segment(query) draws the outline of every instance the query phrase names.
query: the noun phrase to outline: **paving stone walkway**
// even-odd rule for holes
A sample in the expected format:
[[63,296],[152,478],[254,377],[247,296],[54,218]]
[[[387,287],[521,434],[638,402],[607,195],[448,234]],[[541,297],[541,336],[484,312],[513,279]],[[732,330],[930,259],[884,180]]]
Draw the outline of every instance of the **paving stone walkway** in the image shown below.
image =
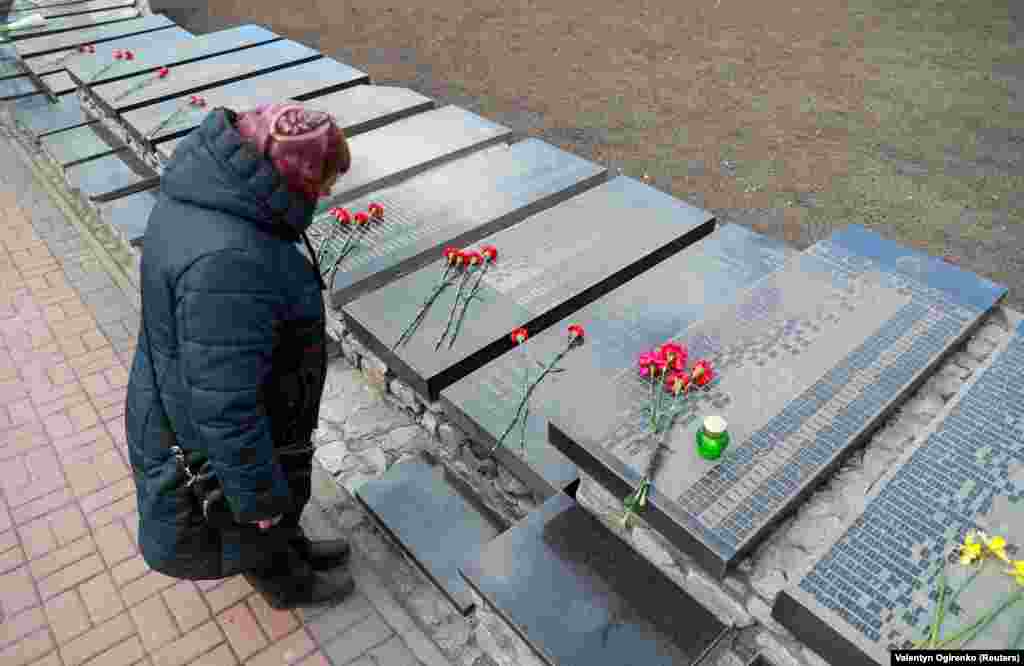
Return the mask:
[[[148,569],[138,552],[136,504],[123,426],[125,391],[139,322],[138,297],[126,294],[103,270],[77,232],[15,156],[7,140],[0,138],[5,165],[0,172],[0,663],[4,666],[129,666],[213,666],[237,664],[323,666],[446,666],[450,663],[395,602],[362,553],[356,551],[351,568],[358,592],[335,607],[283,612],[272,610],[242,577],[199,584],[172,579]],[[304,519],[313,537],[335,533],[324,508],[312,502]]]

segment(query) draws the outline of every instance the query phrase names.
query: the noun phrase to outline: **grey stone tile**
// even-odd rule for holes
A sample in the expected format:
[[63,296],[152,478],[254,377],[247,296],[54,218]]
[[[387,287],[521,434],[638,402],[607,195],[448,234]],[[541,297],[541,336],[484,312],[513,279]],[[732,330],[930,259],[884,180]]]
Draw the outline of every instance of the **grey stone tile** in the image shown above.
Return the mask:
[[325,646],[324,651],[334,664],[346,664],[352,661],[372,648],[382,644],[394,635],[394,631],[383,620],[378,614],[374,613],[369,617],[351,627]]
[[386,642],[370,650],[368,656],[372,657],[378,665],[397,666],[417,666],[418,662],[415,656],[405,644],[401,637],[396,635]]
[[78,280],[73,282],[73,286],[77,289],[82,296],[83,301],[89,305],[95,307],[101,306],[106,299],[117,298],[122,293],[113,281],[110,276],[101,270],[93,270],[84,275]]
[[101,320],[98,322],[100,330],[113,344],[115,340],[122,340],[129,342],[135,338],[136,334],[126,326],[123,320],[119,319],[105,322]]
[[336,637],[341,633],[374,615],[374,609],[366,597],[357,590],[337,605],[310,618],[312,614],[303,609],[302,614],[307,627],[314,639],[319,645],[323,645]]

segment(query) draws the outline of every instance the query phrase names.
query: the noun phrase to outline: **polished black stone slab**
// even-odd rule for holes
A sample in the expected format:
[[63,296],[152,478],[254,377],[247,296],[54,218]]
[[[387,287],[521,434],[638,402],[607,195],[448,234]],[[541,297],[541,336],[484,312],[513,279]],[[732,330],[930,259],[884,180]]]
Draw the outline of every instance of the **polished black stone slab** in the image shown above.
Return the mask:
[[435,343],[444,329],[457,289],[443,292],[406,345],[393,349],[407,323],[411,321],[440,278],[443,262],[439,256],[434,262],[346,305],[343,311],[348,328],[420,394],[435,400],[440,391],[513,347],[510,331],[523,325],[534,335],[708,234],[714,227],[713,216],[630,178],[618,177],[479,241],[495,245],[502,256],[482,281],[479,301],[474,303],[471,316],[467,316],[455,346],[435,349]]
[[142,162],[129,150],[125,149],[113,154],[73,166],[65,170],[65,176],[71,186],[80,189],[91,201],[102,202],[154,186],[160,182],[156,172]]
[[[929,371],[976,326],[982,315],[1006,293],[1004,288],[855,227],[819,243],[728,306],[685,331],[677,340],[688,345],[692,359],[709,357],[719,369],[719,384],[691,399],[690,411],[665,440],[669,450],[656,473],[645,516],[672,542],[718,577],[754,546],[772,525],[786,514],[921,383]],[[583,410],[565,410],[558,421],[550,422],[549,440],[570,459],[622,499],[638,485],[653,448],[642,411],[649,401],[647,387],[635,371],[589,385]],[[705,415],[724,416],[733,440],[722,459],[708,462],[696,454],[695,435]],[[842,245],[848,238],[855,249]]]
[[720,226],[716,231],[622,285],[528,340],[522,347],[497,358],[440,392],[446,414],[476,441],[493,448],[516,415],[525,371],[538,375],[534,361],[547,362],[565,347],[567,326],[577,321],[586,328],[585,344],[569,353],[559,365],[565,372],[549,375],[532,396],[523,440],[517,427],[495,454],[502,463],[542,497],[562,489],[579,476],[575,465],[547,441],[548,420],[561,421],[564,412],[587,411],[589,387],[634,372],[637,350],[649,348],[680,335],[698,321],[742,297],[744,291],[796,255],[786,244],[733,224]]
[[[275,42],[209,58],[177,67],[173,75],[161,80],[153,74],[144,74],[90,87],[91,93],[107,111],[120,113],[227,83],[255,76],[261,73],[317,59],[322,57],[317,51],[290,39]],[[142,88],[133,91],[141,82],[146,82]]]
[[[528,139],[508,146],[498,146],[435,168],[397,186],[375,192],[347,204],[353,210],[364,210],[373,201],[381,203],[386,209],[385,220],[370,230],[360,246],[340,266],[330,286],[333,306],[339,307],[402,276],[434,263],[446,245],[468,245],[603,182],[607,174],[606,169],[537,139]],[[320,212],[309,232],[319,252],[323,240],[337,225],[328,213]],[[334,246],[344,242],[344,235],[331,239]]]
[[[943,561],[972,529],[1003,537],[1011,546],[1024,547],[1024,383],[1024,322],[1011,321],[1014,333],[1007,346],[998,350],[946,406],[939,419],[910,444],[873,487],[863,504],[858,504],[846,524],[823,548],[821,557],[806,570],[791,573],[789,586],[780,593],[773,610],[774,617],[831,663],[890,664],[889,650],[922,638],[929,627],[937,604],[936,594]],[[996,561],[955,599],[959,612],[947,611],[942,635],[952,637],[1006,596],[1014,581],[1000,571],[1007,567]],[[1006,649],[1024,624],[1024,607],[1019,603],[1007,609],[969,648],[987,650]],[[945,572],[951,588],[959,589],[973,569],[952,563]],[[1010,556],[1020,560],[1022,550]]]
[[253,108],[263,103],[288,99],[305,100],[353,86],[358,87],[369,80],[365,73],[330,58],[319,59],[205,90],[201,93],[207,103],[204,108],[187,106],[191,95],[181,96],[126,112],[121,115],[122,122],[129,128],[137,141],[143,142],[152,135],[151,143],[158,146],[161,142],[184,136],[199,125],[211,109],[225,107],[240,111]]
[[329,197],[324,199],[319,209],[324,210],[329,206],[339,205],[375,190],[395,184],[438,165],[512,138],[511,130],[457,106],[451,105],[411,116],[354,137],[349,141],[352,158],[351,169],[338,180]]
[[29,75],[23,75],[17,77],[4,79],[0,80],[0,100],[9,100],[39,93],[39,88],[34,80]]
[[16,42],[20,40],[59,34],[138,18],[141,14],[137,8],[132,7],[105,11],[99,11],[86,14],[56,18],[47,21],[45,25],[7,32],[8,40]]
[[58,96],[58,100],[55,104],[45,95],[39,94],[18,99],[11,102],[13,116],[17,124],[29,130],[38,138],[49,133],[77,127],[93,120],[81,107],[79,97],[75,92]]
[[367,482],[356,491],[356,497],[393,539],[403,547],[424,573],[464,616],[474,608],[471,593],[457,570],[460,563],[478,554],[482,546],[496,537],[506,526],[478,503],[471,500],[472,493],[463,493],[456,480],[448,476],[442,465],[432,465],[424,460],[414,459],[394,465],[380,478]]
[[148,54],[152,48],[159,48],[183,40],[191,38],[192,34],[180,27],[166,27],[145,33],[112,40],[95,45],[95,54],[83,54],[76,48],[63,50],[28,58],[24,62],[26,67],[34,73],[40,76],[61,71],[67,67],[86,60],[105,63],[109,62],[115,49],[130,50],[140,53],[144,50]]
[[42,7],[29,8],[8,11],[5,22],[17,20],[38,13],[50,20],[57,18],[91,13],[135,6],[135,0],[90,0],[88,1]]
[[145,231],[148,224],[150,214],[157,201],[159,194],[159,187],[149,189],[114,199],[106,203],[99,204],[98,208],[101,218],[113,227],[133,246],[141,247]]
[[[95,54],[75,58],[69,61],[66,68],[69,74],[77,84],[93,86],[150,72],[165,66],[171,69],[167,81],[180,75],[182,65],[204,61],[215,56],[238,51],[263,44],[270,44],[283,38],[262,26],[248,24],[168,43],[153,43],[138,51],[132,61],[114,59],[112,53],[115,48],[124,48],[110,43],[97,48]],[[107,68],[111,63],[115,63],[113,67]]]
[[57,34],[24,38],[15,42],[14,46],[19,56],[23,58],[72,49],[84,44],[96,44],[129,36],[166,28],[174,27],[174,23],[162,15],[154,14],[140,18],[79,29]]
[[697,663],[728,631],[724,624],[569,497],[559,492],[481,550],[478,560],[466,562],[459,568],[467,581],[550,666],[684,666]]
[[93,122],[80,127],[47,135],[40,140],[42,148],[52,159],[65,168],[103,156],[125,148],[125,144],[99,122]]

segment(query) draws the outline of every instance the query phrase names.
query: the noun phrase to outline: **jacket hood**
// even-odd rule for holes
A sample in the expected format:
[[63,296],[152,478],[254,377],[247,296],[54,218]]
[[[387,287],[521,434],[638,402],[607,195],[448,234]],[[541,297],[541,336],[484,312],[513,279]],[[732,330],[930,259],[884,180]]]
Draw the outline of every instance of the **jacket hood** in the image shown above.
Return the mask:
[[235,126],[236,113],[224,108],[217,108],[208,113],[202,124],[187,136],[177,148],[161,179],[161,187],[164,194],[172,199],[223,212],[247,219],[268,231],[296,240],[311,224],[316,205],[305,196],[290,190],[271,162],[259,153],[256,148],[242,137]]

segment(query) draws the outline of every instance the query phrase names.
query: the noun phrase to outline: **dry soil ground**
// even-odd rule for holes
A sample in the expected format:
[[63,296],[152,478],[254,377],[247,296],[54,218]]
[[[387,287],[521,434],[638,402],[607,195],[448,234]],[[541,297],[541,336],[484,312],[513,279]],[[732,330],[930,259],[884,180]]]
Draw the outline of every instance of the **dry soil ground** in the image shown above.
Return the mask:
[[455,103],[636,177],[648,174],[655,186],[716,212],[721,220],[738,221],[801,245],[847,223],[859,223],[935,254],[951,254],[965,267],[1011,287],[1010,303],[1024,306],[1024,215],[1024,56],[1024,2],[981,0],[717,0],[586,0],[435,0],[431,3],[359,0],[214,0],[206,6],[192,0],[152,0],[151,5],[198,33],[255,21],[367,71],[377,83],[409,86],[444,102]]

